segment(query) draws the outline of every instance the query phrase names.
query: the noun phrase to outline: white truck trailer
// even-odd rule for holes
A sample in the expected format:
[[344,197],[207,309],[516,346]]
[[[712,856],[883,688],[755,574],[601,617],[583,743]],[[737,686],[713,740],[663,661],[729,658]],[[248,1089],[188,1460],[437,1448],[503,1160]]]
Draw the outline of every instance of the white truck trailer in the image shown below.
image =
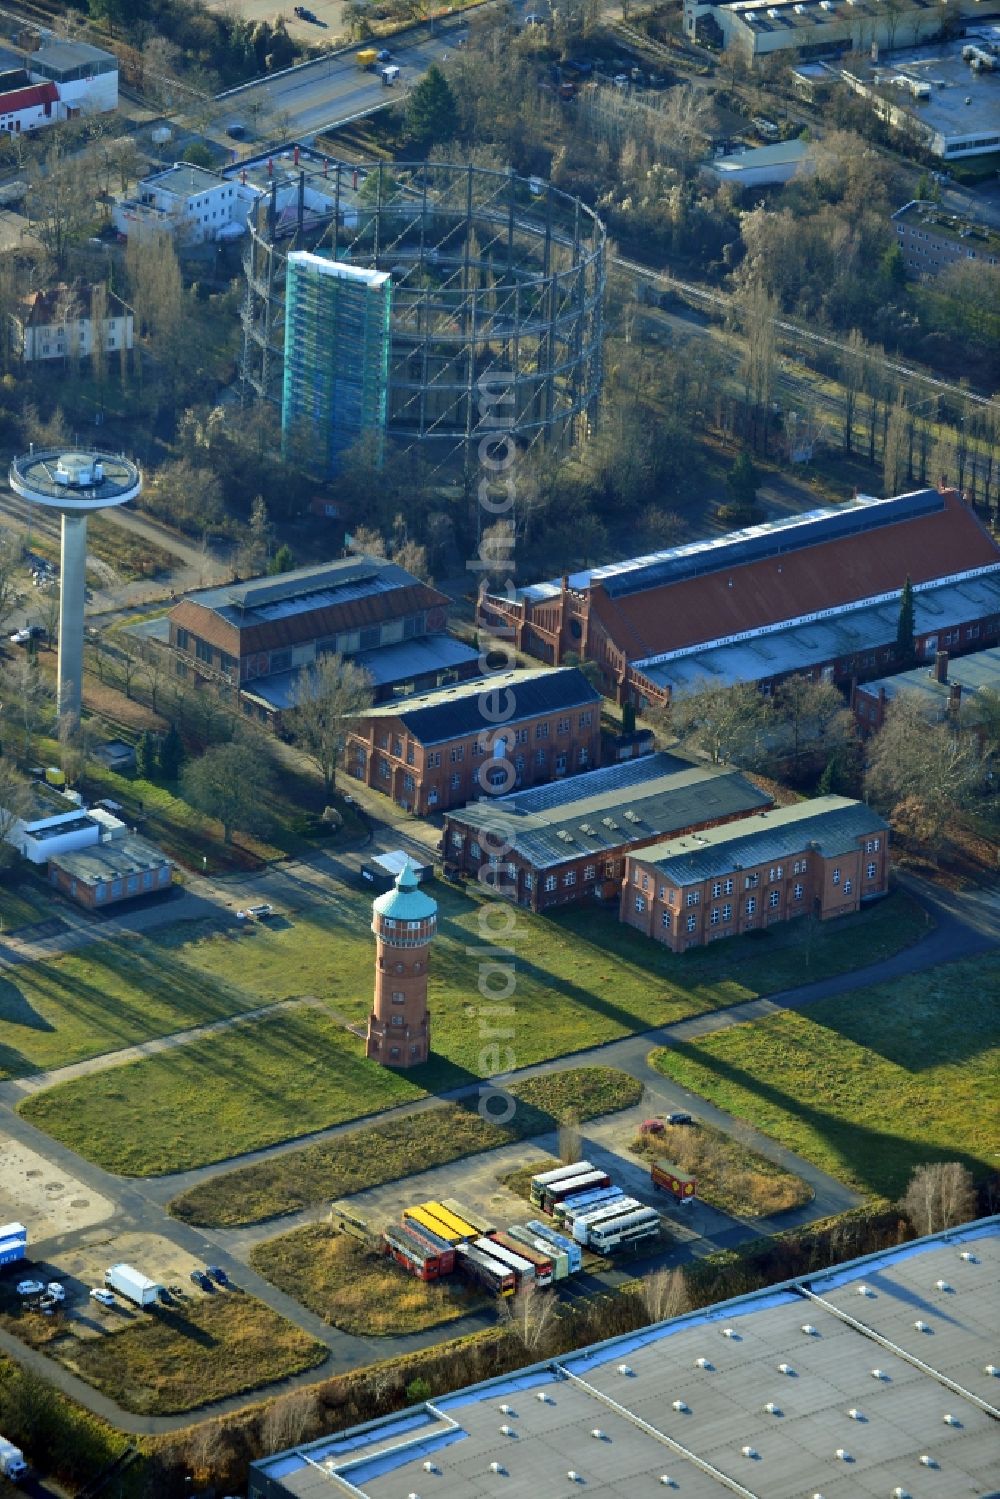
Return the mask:
[[4,1477],[13,1483],[18,1483],[27,1473],[28,1469],[21,1450],[8,1440],[0,1436],[0,1476]]
[[104,1279],[106,1287],[140,1306],[146,1306],[157,1302],[163,1286],[151,1280],[133,1267],[124,1263],[120,1263],[106,1269]]

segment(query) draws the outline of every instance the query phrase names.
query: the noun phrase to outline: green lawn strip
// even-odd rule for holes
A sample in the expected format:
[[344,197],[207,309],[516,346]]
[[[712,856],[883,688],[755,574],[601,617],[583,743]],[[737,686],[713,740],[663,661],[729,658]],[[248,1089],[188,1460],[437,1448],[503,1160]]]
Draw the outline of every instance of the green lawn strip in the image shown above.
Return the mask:
[[[27,886],[13,888],[9,883],[0,886],[0,941],[8,934],[47,919],[52,913],[43,908],[41,892],[36,892]],[[10,871],[5,878],[9,881],[17,877],[17,873]]]
[[382,1336],[419,1332],[493,1305],[458,1279],[427,1285],[384,1256],[335,1231],[329,1223],[306,1225],[257,1246],[250,1252],[249,1261],[256,1271],[330,1324],[355,1335]]
[[203,1298],[176,1310],[160,1306],[150,1314],[141,1314],[123,1331],[109,1331],[97,1338],[63,1340],[54,1352],[83,1378],[125,1409],[136,1413],[165,1415],[179,1413],[256,1388],[317,1366],[327,1357],[327,1348],[255,1298],[236,1292]]
[[669,1161],[697,1178],[697,1197],[721,1211],[742,1217],[771,1216],[805,1205],[814,1197],[811,1188],[800,1178],[728,1134],[709,1125],[696,1123],[690,1125],[664,1126],[662,1133],[647,1133],[637,1136],[629,1149],[650,1165],[655,1160]]
[[575,1068],[525,1081],[510,1090],[518,1103],[512,1118],[503,1125],[491,1123],[480,1114],[478,1092],[462,1102],[448,1102],[393,1121],[365,1126],[337,1138],[212,1177],[173,1200],[169,1211],[190,1224],[209,1227],[231,1227],[260,1221],[406,1177],[416,1170],[424,1170],[547,1132],[571,1114],[582,1121],[633,1106],[641,1100],[643,1086],[623,1072],[604,1067]]
[[[141,1060],[81,1077],[27,1097],[19,1106],[25,1117],[103,1168],[125,1175],[157,1175],[220,1160],[421,1097],[426,1091],[414,1075],[404,1076],[364,1060],[364,1044],[321,1008],[305,1007],[262,1018]],[[421,1068],[425,1078],[434,1069]]]
[[979,1179],[996,1166],[997,1137],[995,1104],[1000,1026],[1000,969],[993,952],[814,1004],[804,1013],[787,1013],[652,1052],[651,1061],[661,1072],[780,1141],[785,1146],[862,1191],[894,1198],[902,1193],[915,1166],[926,1161],[961,1160]]
[[189,1027],[218,1020],[260,1004],[255,995],[186,965],[164,966],[160,952],[145,939],[130,939],[101,941],[73,953],[10,967],[0,977],[0,1076],[15,1076],[56,1067]]
[[[512,942],[515,988],[510,1000],[512,1040],[497,1048],[502,1056],[509,1045],[518,1066],[526,1066],[695,1014],[824,977],[879,960],[912,943],[929,930],[922,909],[900,891],[881,903],[852,916],[820,925],[800,921],[679,955],[621,925],[613,913],[588,909],[567,913],[553,920],[518,910]],[[363,1022],[370,1007],[373,949],[370,933],[370,898],[362,891],[343,888],[322,905],[297,912],[289,925],[255,929],[251,937],[181,928],[156,938],[201,972],[245,984],[249,972],[260,999],[281,999],[302,991],[322,995],[351,1022]],[[479,899],[437,882],[431,887],[439,905],[439,932],[432,951],[430,985],[433,1051],[472,1075],[481,1075],[491,1052],[481,1036]]]

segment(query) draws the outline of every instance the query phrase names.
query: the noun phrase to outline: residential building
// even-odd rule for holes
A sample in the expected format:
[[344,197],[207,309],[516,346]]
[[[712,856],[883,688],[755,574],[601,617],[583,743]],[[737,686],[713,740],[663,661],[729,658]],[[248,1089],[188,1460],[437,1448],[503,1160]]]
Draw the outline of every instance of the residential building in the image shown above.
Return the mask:
[[282,424],[283,443],[299,445],[320,473],[335,474],[346,451],[364,437],[373,441],[380,461],[386,428],[392,286],[391,274],[341,262],[307,251],[293,251],[287,256]]
[[862,903],[887,893],[889,869],[889,825],[866,804],[834,795],[764,811],[739,822],[669,840],[628,855],[621,894],[620,920],[678,952],[808,914],[824,920],[858,910]]
[[158,232],[168,234],[182,243],[191,244],[236,238],[244,233],[248,216],[258,196],[258,189],[225,178],[206,168],[185,163],[177,164],[148,176],[139,182],[135,197],[119,197],[112,208],[112,223],[121,236]]
[[49,855],[48,876],[51,885],[85,908],[95,910],[169,889],[172,882],[173,863],[161,850],[147,840],[120,826],[116,829],[106,831],[100,841],[77,849],[57,852]]
[[380,704],[356,721],[345,748],[347,773],[391,797],[398,805],[421,816],[459,806],[478,796],[555,780],[593,768],[599,763],[601,696],[577,667],[558,669],[518,670],[417,695],[400,702]]
[[[875,0],[729,0],[729,4],[702,0],[683,0],[683,23],[685,34],[692,40],[739,51],[748,63],[780,51],[802,57],[913,46],[939,35],[946,21],[934,0],[902,0],[891,9]],[[948,7],[948,17],[975,16],[979,10],[974,0],[952,0]]]
[[599,899],[619,899],[626,855],[668,837],[733,822],[772,805],[772,798],[735,770],[693,764],[670,754],[655,753],[637,761],[597,769],[560,782],[475,802],[444,816],[443,854],[446,864],[490,884],[501,895],[537,911]]
[[176,603],[167,617],[136,627],[133,634],[147,648],[167,647],[175,653],[174,671],[183,679],[238,691],[243,714],[275,728],[302,688],[302,675],[326,654],[336,652],[350,659],[370,676],[376,702],[479,674],[479,652],[447,634],[449,597],[384,558],[350,557],[335,562],[192,592]]
[[906,204],[892,215],[899,245],[907,271],[922,278],[932,278],[951,265],[972,261],[994,266],[1000,265],[1000,231],[964,220],[931,203],[915,200]]
[[702,175],[719,186],[724,184],[739,189],[785,183],[794,178],[813,174],[814,166],[809,143],[799,138],[794,138],[787,141],[719,155],[702,163],[700,169]]
[[[996,1333],[992,1310],[1000,1297],[1000,1220],[992,1217],[804,1275],[516,1370],[258,1459],[250,1465],[248,1499],[397,1499],[408,1494],[439,1499],[478,1499],[497,1494],[555,1499],[583,1493],[590,1499],[676,1495],[681,1499],[794,1499],[822,1494],[838,1499],[914,1494],[920,1499],[953,1499],[996,1491]],[[822,1110],[823,1098],[802,1103]]]
[[[27,293],[12,316],[14,353],[25,363],[60,360],[71,361],[90,358],[95,345],[111,358],[134,347],[134,319],[131,310],[107,287],[78,281],[71,284],[60,283],[48,289]],[[99,313],[95,323],[95,297],[98,301]]]
[[882,726],[890,704],[903,698],[920,703],[931,721],[950,720],[969,731],[978,728],[976,696],[984,689],[1000,695],[1000,647],[978,651],[952,661],[947,650],[939,650],[932,667],[923,666],[856,686],[852,695],[852,707],[860,728],[867,733],[877,732]]
[[13,53],[4,48],[0,68],[0,131],[15,134],[27,133],[81,115],[113,111],[118,106],[118,62],[114,55],[84,42],[50,42],[34,53]]
[[[930,584],[961,582],[1000,571],[1000,547],[954,489],[926,489],[886,499],[860,496],[842,506],[828,507],[514,590],[512,595],[486,594],[479,605],[482,626],[507,632],[518,649],[557,665],[571,652],[598,665],[606,693],[621,702],[668,701],[669,685],[659,690],[653,673],[683,657],[744,641],[755,641],[765,632],[837,618],[843,611],[895,601],[907,575],[918,590]],[[766,666],[753,680],[772,675]]]
[[374,900],[372,928],[376,938],[374,1005],[368,1021],[366,1056],[387,1066],[405,1068],[427,1063],[430,1047],[430,1015],[427,1002],[430,947],[437,928],[437,902],[419,887],[418,873],[406,859],[391,889]]

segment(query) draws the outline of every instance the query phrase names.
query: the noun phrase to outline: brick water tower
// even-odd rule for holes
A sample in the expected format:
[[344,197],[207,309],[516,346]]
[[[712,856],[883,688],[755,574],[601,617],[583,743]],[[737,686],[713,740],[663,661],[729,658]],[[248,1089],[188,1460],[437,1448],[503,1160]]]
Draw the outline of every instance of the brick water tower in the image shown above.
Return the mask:
[[374,1004],[368,1026],[366,1056],[388,1066],[406,1068],[427,1062],[430,1046],[430,1018],[427,1003],[428,969],[430,945],[436,931],[437,902],[419,888],[416,871],[408,858],[391,889],[374,901],[372,927],[377,941]]

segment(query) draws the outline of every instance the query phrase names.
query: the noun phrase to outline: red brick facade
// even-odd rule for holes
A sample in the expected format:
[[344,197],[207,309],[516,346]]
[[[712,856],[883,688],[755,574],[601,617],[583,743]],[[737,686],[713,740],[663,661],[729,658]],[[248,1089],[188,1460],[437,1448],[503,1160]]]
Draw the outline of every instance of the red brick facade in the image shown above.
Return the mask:
[[[430,1048],[430,1017],[427,1000],[430,945],[436,930],[436,914],[426,915],[415,921],[380,914],[377,901],[372,926],[377,941],[373,1009],[369,1019],[366,1049],[367,1056],[388,1066],[404,1068],[426,1063]],[[426,906],[435,906],[430,897],[423,897]]]

